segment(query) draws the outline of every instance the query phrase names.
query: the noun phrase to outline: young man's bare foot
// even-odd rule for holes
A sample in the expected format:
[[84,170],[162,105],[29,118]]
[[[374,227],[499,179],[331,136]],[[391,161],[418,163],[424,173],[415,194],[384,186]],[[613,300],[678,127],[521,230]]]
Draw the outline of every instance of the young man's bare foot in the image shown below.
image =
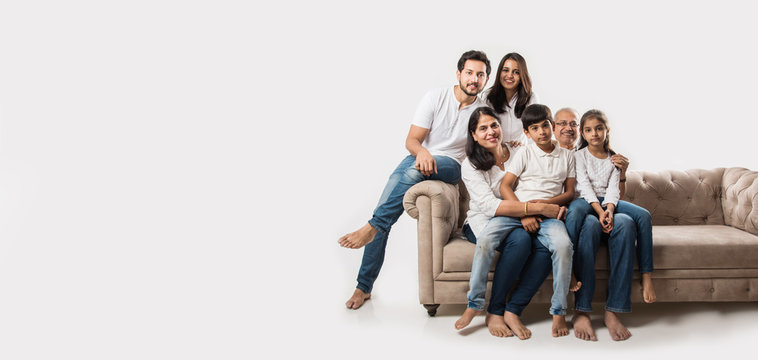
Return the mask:
[[474,317],[479,315],[484,311],[480,310],[477,310],[467,307],[462,315],[455,323],[455,327],[457,330],[461,330],[470,324]]
[[569,331],[564,315],[553,315],[552,334],[553,337],[557,337],[564,336],[568,335]]
[[572,319],[573,327],[575,335],[577,338],[588,341],[597,341],[597,338],[591,324],[591,320],[589,314],[586,312],[576,311]]
[[651,273],[643,273],[642,276],[643,300],[647,303],[652,303],[656,301],[656,295],[651,276]]
[[485,320],[489,330],[492,335],[498,337],[509,337],[513,336],[513,333],[504,322],[504,317],[487,313]]
[[531,331],[524,326],[519,317],[515,314],[506,311],[504,317],[504,321],[505,323],[519,339],[523,340],[531,337]]
[[343,247],[354,249],[360,248],[371,242],[378,231],[368,223],[356,231],[345,235],[341,237],[337,242]]
[[605,310],[604,323],[608,329],[612,339],[616,341],[622,341],[627,339],[632,336],[629,331],[621,322],[616,313]]
[[356,289],[350,299],[346,303],[346,307],[349,309],[358,309],[364,304],[365,300],[370,299],[371,295],[370,293],[365,293],[359,289]]
[[574,292],[578,291],[581,287],[582,283],[579,281],[577,281],[576,277],[572,273],[570,284],[569,291]]

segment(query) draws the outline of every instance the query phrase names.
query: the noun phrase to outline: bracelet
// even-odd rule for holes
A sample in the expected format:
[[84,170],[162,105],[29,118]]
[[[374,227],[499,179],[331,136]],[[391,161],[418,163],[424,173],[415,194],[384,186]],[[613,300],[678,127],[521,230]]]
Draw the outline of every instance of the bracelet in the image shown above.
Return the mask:
[[624,179],[620,179],[619,182],[622,183],[626,182],[627,180],[625,177]]
[[524,202],[525,207],[524,208],[524,216],[528,216],[528,202]]

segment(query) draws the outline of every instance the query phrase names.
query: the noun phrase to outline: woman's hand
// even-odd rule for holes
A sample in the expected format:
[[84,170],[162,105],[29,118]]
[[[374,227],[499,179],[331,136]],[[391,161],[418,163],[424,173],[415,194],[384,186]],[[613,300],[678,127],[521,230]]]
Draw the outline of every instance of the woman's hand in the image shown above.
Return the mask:
[[522,225],[525,230],[530,233],[533,233],[539,230],[539,222],[543,221],[539,218],[535,216],[528,216],[526,217],[521,218]]
[[535,203],[535,206],[543,207],[539,213],[549,218],[554,218],[560,220],[565,216],[567,209],[566,207],[561,206],[554,204],[540,203],[542,204]]
[[513,148],[517,148],[519,146],[524,145],[519,141],[514,140],[505,142]]
[[424,176],[429,176],[434,173],[435,175],[437,172],[436,162],[434,158],[428,150],[422,148],[417,154],[416,157],[415,168],[419,170]]

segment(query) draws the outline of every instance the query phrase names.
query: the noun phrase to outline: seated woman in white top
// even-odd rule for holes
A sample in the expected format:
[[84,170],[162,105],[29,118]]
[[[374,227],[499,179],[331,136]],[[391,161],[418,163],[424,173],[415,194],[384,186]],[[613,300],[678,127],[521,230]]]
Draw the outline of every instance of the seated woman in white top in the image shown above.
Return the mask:
[[515,147],[521,144],[525,144],[528,140],[523,131],[521,117],[524,110],[530,104],[538,103],[537,95],[532,91],[532,85],[525,59],[519,54],[514,52],[505,55],[501,60],[495,73],[495,83],[487,90],[482,93],[482,98],[486,100],[487,104],[494,109],[501,124],[503,141]]
[[[503,251],[502,262],[510,248],[508,243],[525,242],[526,248],[518,257],[521,261],[512,261],[512,265],[506,265],[508,281],[495,288],[500,271],[496,271],[496,277],[493,281],[492,301],[488,310],[487,321],[491,334],[498,336],[504,336],[512,330],[520,339],[529,338],[530,332],[522,324],[518,316],[539,287],[544,278],[538,279],[536,285],[522,281],[514,292],[513,299],[520,299],[506,308],[503,300],[495,301],[496,291],[507,293],[519,273],[530,266],[531,238],[524,231],[520,220],[526,206],[524,202],[502,200],[500,193],[500,184],[505,174],[505,169],[514,151],[512,147],[503,144],[500,124],[493,110],[487,107],[480,107],[473,112],[469,120],[466,150],[467,157],[461,165],[462,178],[470,196],[470,202],[464,231],[469,241],[477,244],[472,267],[467,309],[455,325],[456,329],[461,329],[468,325],[474,317],[484,312],[485,294],[488,274],[496,249]],[[553,204],[539,203],[532,203],[527,205],[531,215],[539,214],[557,219],[565,208]],[[549,252],[545,252],[548,260],[540,262],[550,266]],[[506,245],[504,251],[498,247],[505,241]],[[514,245],[514,248],[524,249],[523,245]],[[516,230],[521,230],[520,234],[516,235]]]

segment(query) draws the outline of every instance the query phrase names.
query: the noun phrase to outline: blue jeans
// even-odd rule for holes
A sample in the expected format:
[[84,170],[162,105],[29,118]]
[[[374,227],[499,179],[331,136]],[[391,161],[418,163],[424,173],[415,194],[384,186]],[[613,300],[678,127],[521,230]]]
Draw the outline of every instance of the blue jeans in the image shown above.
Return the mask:
[[[487,312],[491,314],[503,316],[506,310],[520,316],[551,270],[551,253],[541,243],[531,236],[522,228],[515,228],[496,249],[502,253],[495,269],[489,306]],[[476,244],[477,238],[466,224],[463,231],[469,241]],[[518,276],[519,281],[511,296],[511,300],[506,303],[508,293],[516,281]]]
[[[627,215],[635,221],[637,235],[636,250],[636,254],[640,273],[646,273],[653,272],[653,251],[652,228],[652,219],[650,213],[645,209],[632,203],[620,200],[616,207],[615,214],[623,214]],[[579,233],[586,215],[596,215],[595,211],[587,201],[582,198],[577,198],[570,204],[566,218],[566,227],[575,249],[579,237]],[[603,196],[598,198],[600,204],[604,200]],[[573,260],[576,260],[576,252]]]
[[372,241],[364,247],[363,257],[357,280],[357,288],[366,293],[370,293],[377,278],[383,263],[388,235],[392,226],[398,219],[404,210],[402,202],[406,191],[414,185],[425,180],[440,180],[453,185],[457,184],[461,179],[460,165],[456,160],[445,156],[434,156],[437,166],[438,173],[427,176],[422,175],[414,166],[416,160],[414,156],[409,155],[402,161],[390,176],[372,217],[368,222],[377,232]]
[[[469,290],[467,295],[468,307],[480,311],[484,309],[487,277],[496,251],[500,246],[512,230],[519,228],[523,229],[520,219],[506,216],[497,216],[490,219],[478,236],[476,236],[474,242],[476,246],[471,270]],[[467,226],[469,233],[471,228]]]
[[567,299],[571,277],[573,252],[573,247],[563,222],[559,220],[550,218],[552,219],[543,219],[536,234],[538,241],[550,251],[553,271],[553,294],[551,300],[550,315],[565,315],[567,307]]
[[614,227],[610,234],[602,233],[602,227],[597,217],[593,215],[586,215],[581,229],[577,247],[577,257],[575,265],[578,280],[582,282],[582,287],[575,293],[575,309],[579,311],[592,312],[591,304],[595,288],[595,258],[601,239],[607,239],[610,264],[606,305],[605,309],[612,312],[631,312],[631,287],[634,263],[634,243],[637,236],[635,221],[626,214],[614,214]]

